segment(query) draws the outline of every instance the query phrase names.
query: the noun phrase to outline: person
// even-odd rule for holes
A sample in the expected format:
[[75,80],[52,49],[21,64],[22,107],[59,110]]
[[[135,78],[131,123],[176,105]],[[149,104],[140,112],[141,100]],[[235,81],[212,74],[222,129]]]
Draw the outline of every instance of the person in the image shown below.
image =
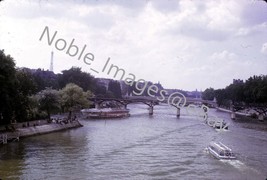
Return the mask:
[[14,125],[12,125],[11,128],[13,132],[17,130],[16,129]]

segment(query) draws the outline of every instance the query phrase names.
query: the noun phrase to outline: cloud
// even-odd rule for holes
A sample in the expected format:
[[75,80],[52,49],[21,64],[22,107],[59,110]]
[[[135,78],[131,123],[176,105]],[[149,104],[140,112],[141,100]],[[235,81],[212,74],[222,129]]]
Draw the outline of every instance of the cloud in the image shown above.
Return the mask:
[[180,5],[179,1],[168,1],[168,3],[166,3],[166,0],[152,0],[154,1],[150,1],[150,2],[154,8],[158,11],[159,11],[163,13],[169,13],[177,11],[179,11],[179,7]]
[[251,26],[264,23],[265,22],[267,22],[267,3],[262,0],[260,1],[256,1],[252,0],[254,1],[244,1],[245,3],[241,11],[241,17],[243,21],[243,23],[247,26]]
[[[95,60],[91,66],[100,71],[107,58],[111,56],[111,61],[129,73],[134,73],[137,77],[156,82],[160,80],[164,86],[171,88],[181,88],[191,90],[208,87],[221,88],[231,83],[233,78],[245,78],[254,74],[266,72],[267,63],[262,55],[259,55],[259,46],[262,53],[266,53],[266,43],[262,46],[262,40],[267,32],[267,22],[261,16],[265,11],[260,5],[264,5],[256,0],[252,10],[247,9],[250,5],[247,1],[223,0],[218,1],[210,0],[202,1],[176,0],[139,0],[135,1],[117,0],[97,0],[87,1],[83,0],[55,1],[10,0],[1,2],[0,23],[5,25],[0,28],[0,47],[4,49],[15,58],[18,66],[27,66],[31,68],[49,68],[50,52],[54,49],[54,61],[56,73],[75,65],[89,72],[90,67],[86,66],[82,61],[67,56],[65,52],[55,50],[54,46],[49,46],[45,43],[38,40],[44,27],[49,26],[51,30],[59,32],[57,37],[63,38],[70,42],[74,37],[76,45],[80,47],[87,44],[87,50],[95,55]],[[92,74],[98,77],[109,77],[104,74]],[[251,19],[247,19],[251,12],[253,12]]]
[[66,17],[66,9],[67,9],[71,8],[70,4],[66,4],[63,6],[55,5],[55,3],[51,3],[50,1],[45,1],[47,3],[44,3],[44,1],[34,1],[24,0],[19,1],[13,0],[9,0],[11,1],[3,1],[2,6],[2,14],[4,11],[4,15],[18,19],[37,19],[41,17],[51,17],[49,18],[58,17],[56,18]]
[[[91,28],[105,29],[109,29],[110,28],[114,25],[115,21],[114,20],[114,16],[110,13],[108,13],[102,10],[102,11],[97,8],[93,8],[95,9],[90,9],[89,13],[88,13],[77,18],[78,21],[83,21],[82,23],[87,25]],[[79,11],[80,10],[75,11],[78,13]]]
[[181,34],[190,38],[196,38],[202,41],[219,41],[226,40],[232,37],[234,31],[238,28],[240,24],[240,20],[236,14],[229,11],[230,7],[234,12],[237,6],[238,8],[238,4],[232,1],[207,1],[201,3],[197,1],[180,1],[179,11],[175,13],[168,15],[168,21],[165,28],[166,32],[175,35],[180,35]]
[[221,52],[216,52],[212,54],[211,59],[218,60],[232,60],[237,58],[237,55],[233,53],[229,52],[226,50],[225,50]]

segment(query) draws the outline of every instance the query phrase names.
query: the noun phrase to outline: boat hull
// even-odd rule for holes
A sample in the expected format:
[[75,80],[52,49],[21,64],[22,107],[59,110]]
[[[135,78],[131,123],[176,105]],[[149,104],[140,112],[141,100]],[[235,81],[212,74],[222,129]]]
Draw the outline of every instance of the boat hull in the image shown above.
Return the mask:
[[128,117],[130,116],[129,111],[128,109],[84,109],[83,111],[82,109],[82,113],[86,118],[95,119],[106,119],[121,118]]
[[220,159],[231,160],[236,159],[236,158],[232,152],[230,148],[223,144],[219,142],[219,143],[212,142],[207,148],[210,154],[212,154],[215,158]]
[[211,154],[216,158],[218,159],[233,160],[237,158],[233,156],[222,156],[220,155],[216,152],[210,148],[208,146],[208,150],[210,153]]

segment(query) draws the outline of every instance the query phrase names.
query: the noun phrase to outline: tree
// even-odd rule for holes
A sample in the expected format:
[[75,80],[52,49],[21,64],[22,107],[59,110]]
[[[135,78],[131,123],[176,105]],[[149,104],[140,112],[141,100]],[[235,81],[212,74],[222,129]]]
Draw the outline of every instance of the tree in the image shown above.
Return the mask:
[[244,101],[244,84],[242,83],[234,83],[236,84],[231,84],[225,88],[227,96],[228,99],[232,101],[232,103],[242,103],[240,102]]
[[[129,95],[133,95],[133,91],[135,90],[136,82],[134,81],[129,81],[131,82],[127,82],[126,86],[127,84],[127,94],[125,95],[131,96]],[[132,85],[128,85],[131,84],[132,83]]]
[[59,89],[58,80],[58,76],[51,71],[38,69],[37,70],[33,70],[27,69],[25,67],[25,72],[26,70],[30,72],[31,72],[35,82],[37,86],[37,92],[38,92],[45,89],[45,88],[50,87],[54,89]]
[[81,68],[75,67],[70,68],[72,69],[62,71],[62,72],[63,73],[58,75],[58,80],[60,88],[66,87],[65,86],[69,83],[73,83],[77,85],[83,89],[85,91],[89,90],[94,92],[95,91],[96,83],[94,77],[89,74],[90,73],[83,72],[82,73]]
[[225,88],[223,89],[219,89],[215,91],[215,95],[217,102],[219,106],[223,105],[228,107],[232,104],[239,106],[243,106],[246,104],[252,106],[259,106],[263,107],[266,106],[267,102],[267,77],[266,75],[256,76],[254,74],[254,76],[247,79],[245,83],[241,82],[231,84]]
[[219,89],[215,90],[215,96],[218,106],[222,106],[223,105],[228,107],[229,105],[229,99],[227,98],[227,94],[225,89]]
[[17,122],[23,122],[29,120],[30,102],[29,96],[34,95],[32,94],[36,93],[36,84],[33,77],[29,72],[25,71],[22,69],[17,69],[15,75],[16,75],[15,88],[15,92],[13,96],[14,98],[13,102],[14,106],[14,114]]
[[120,83],[117,81],[115,81],[111,80],[108,85],[108,91],[112,92],[115,98],[121,98],[122,96]]
[[10,123],[10,121],[14,113],[14,94],[16,94],[16,90],[15,86],[16,80],[16,74],[15,63],[12,57],[8,55],[5,55],[4,50],[0,50],[0,124],[6,124]]
[[205,100],[210,100],[210,101],[214,100],[215,94],[215,90],[212,88],[207,88],[202,94],[202,99]]
[[28,116],[28,120],[33,120],[44,119],[48,117],[47,112],[42,111],[40,106],[39,97],[38,95],[33,95],[29,97],[29,105]]
[[96,85],[96,89],[95,92],[96,96],[105,96],[107,92],[107,90],[105,86],[103,85]]
[[17,69],[16,71],[17,87],[15,88],[19,89],[22,94],[28,96],[26,95],[31,95],[37,93],[37,85],[32,74],[28,71],[24,69]]
[[255,76],[251,77],[245,82],[244,89],[244,98],[246,103],[267,103],[267,76]]
[[51,112],[53,112],[53,110],[59,109],[59,93],[58,91],[51,88],[46,88],[46,89],[41,91],[37,94],[38,100],[40,104],[40,108],[45,110],[47,113],[47,115],[50,121],[51,118]]
[[87,100],[88,96],[92,96],[92,94],[90,91],[84,92],[82,88],[73,83],[69,83],[60,91],[60,95],[61,97],[60,102],[64,110],[67,110],[69,113],[69,118],[71,118],[72,114],[73,111],[76,110],[89,106],[89,101]]
[[29,120],[30,102],[29,97],[36,92],[36,84],[33,77],[29,72],[22,69],[15,69],[15,63],[12,57],[5,55],[3,49],[0,53],[0,124],[6,124],[10,123],[14,120],[19,122],[23,122]]

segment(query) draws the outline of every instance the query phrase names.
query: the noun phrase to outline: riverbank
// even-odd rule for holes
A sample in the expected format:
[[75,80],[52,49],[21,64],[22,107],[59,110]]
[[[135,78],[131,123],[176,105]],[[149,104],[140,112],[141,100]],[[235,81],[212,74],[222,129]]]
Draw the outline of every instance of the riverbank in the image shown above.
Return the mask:
[[[255,113],[257,113],[256,111],[254,112],[248,111],[247,113],[245,112],[236,112],[234,113],[238,116],[236,117],[242,117],[243,119],[252,120],[259,120],[258,118],[258,114]],[[218,108],[216,108],[218,111],[230,113],[231,115],[232,111],[228,109],[216,107]],[[265,116],[264,115],[263,120],[267,120],[267,117]]]
[[[241,123],[243,124],[242,127],[249,129],[261,130],[262,131],[267,131],[267,125],[266,116],[264,120],[265,121],[260,121],[259,119],[251,117],[250,114],[248,114],[240,112],[236,112],[236,119],[234,121],[237,123]],[[216,107],[217,111],[228,113],[230,114],[231,112],[230,110],[222,108],[217,108]]]
[[8,142],[6,141],[11,141],[18,140],[21,138],[37,135],[45,134],[54,132],[59,131],[75,128],[81,127],[83,126],[78,120],[74,120],[74,121],[57,122],[53,122],[44,124],[27,127],[16,128],[13,132],[6,131],[0,133],[0,144],[4,144]]
[[[217,107],[216,109],[219,111],[230,113],[232,113],[232,111],[228,109],[221,108]],[[249,117],[250,114],[239,112],[235,112],[237,115]]]
[[[258,119],[251,117],[251,114],[246,113],[242,112],[235,112],[237,120],[236,118],[236,120],[248,121],[249,122],[256,122]],[[228,109],[222,108],[217,107],[217,109],[216,107],[217,111],[224,112],[231,114],[232,112],[232,111]]]

